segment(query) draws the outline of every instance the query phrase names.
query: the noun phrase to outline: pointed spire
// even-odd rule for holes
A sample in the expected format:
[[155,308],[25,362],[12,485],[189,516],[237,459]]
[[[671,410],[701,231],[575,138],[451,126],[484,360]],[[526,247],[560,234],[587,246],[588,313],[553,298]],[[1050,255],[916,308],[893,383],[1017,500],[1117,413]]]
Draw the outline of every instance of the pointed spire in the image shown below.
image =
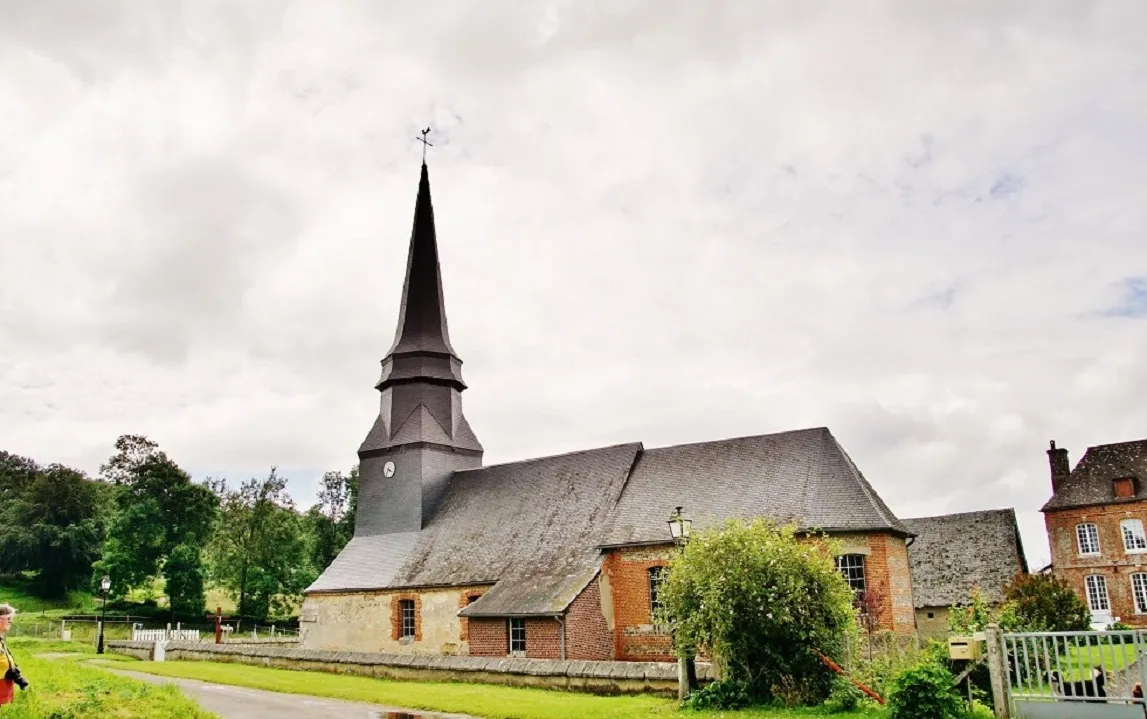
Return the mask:
[[436,234],[427,165],[422,163],[406,272],[395,339],[388,355],[412,352],[426,352],[456,356],[449,340],[436,238]]

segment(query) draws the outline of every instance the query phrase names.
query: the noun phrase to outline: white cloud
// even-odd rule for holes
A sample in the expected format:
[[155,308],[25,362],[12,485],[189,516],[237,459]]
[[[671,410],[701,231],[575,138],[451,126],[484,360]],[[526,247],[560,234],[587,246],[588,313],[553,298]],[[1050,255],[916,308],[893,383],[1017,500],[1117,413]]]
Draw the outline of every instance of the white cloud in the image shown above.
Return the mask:
[[1141,41],[1147,11],[1137,3],[690,3],[678,2],[424,3],[402,8],[350,1],[325,3],[175,4],[0,2],[0,117],[0,436],[6,449],[95,470],[120,432],[147,432],[185,466],[239,474],[348,467],[377,407],[372,385],[393,331],[416,181],[418,128],[435,125],[432,178],[452,336],[465,364],[467,413],[492,462],[624,440],[656,445],[819,425],[830,427],[901,516],[1016,505],[1034,563],[1047,552],[1036,510],[1048,495],[1045,443],[1053,436],[1078,459],[1086,445],[1146,436],[1144,319],[1117,315],[1147,272],[1147,173],[1141,129],[1147,121],[1147,53]]

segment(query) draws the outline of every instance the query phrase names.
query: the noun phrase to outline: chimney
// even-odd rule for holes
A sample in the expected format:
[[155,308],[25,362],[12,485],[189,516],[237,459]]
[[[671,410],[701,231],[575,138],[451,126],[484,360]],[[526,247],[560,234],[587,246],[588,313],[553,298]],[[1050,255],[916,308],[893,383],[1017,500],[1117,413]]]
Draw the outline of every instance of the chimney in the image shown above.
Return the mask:
[[1070,464],[1068,456],[1068,450],[1064,448],[1057,448],[1054,440],[1050,440],[1050,448],[1047,452],[1049,459],[1051,478],[1053,493],[1056,493],[1070,474]]

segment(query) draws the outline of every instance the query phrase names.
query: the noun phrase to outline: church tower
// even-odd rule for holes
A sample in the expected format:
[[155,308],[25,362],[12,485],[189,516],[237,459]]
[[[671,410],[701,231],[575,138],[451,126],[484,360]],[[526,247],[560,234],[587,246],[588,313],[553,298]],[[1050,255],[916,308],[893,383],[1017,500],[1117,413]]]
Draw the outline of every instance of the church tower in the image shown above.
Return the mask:
[[380,414],[359,449],[360,473],[355,536],[363,536],[420,531],[431,516],[451,475],[455,470],[480,467],[484,450],[462,413],[461,393],[466,387],[461,376],[461,361],[451,345],[448,334],[427,166],[423,161],[398,321],[393,345],[382,361],[381,379],[375,386],[381,394]]

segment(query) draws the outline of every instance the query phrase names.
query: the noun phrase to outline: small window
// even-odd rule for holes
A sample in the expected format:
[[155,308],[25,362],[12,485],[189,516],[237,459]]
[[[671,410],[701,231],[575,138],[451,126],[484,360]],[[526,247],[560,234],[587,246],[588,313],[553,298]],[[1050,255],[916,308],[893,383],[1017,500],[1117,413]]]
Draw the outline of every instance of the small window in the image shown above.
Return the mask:
[[1120,523],[1124,546],[1126,552],[1140,552],[1147,551],[1147,536],[1144,532],[1144,528],[1142,520],[1138,519],[1124,519]]
[[853,591],[856,605],[863,608],[866,589],[864,555],[858,554],[848,554],[835,557],[836,567]]
[[1092,612],[1103,612],[1110,611],[1110,605],[1105,576],[1099,575],[1090,575],[1085,578],[1085,586],[1089,607]]
[[934,613],[932,612],[928,612],[927,614],[927,618],[930,619],[934,619]]
[[401,614],[401,627],[400,638],[414,638],[416,633],[416,621],[415,604],[413,600],[406,599],[399,602],[399,606]]
[[651,618],[656,618],[657,614],[661,607],[659,599],[659,594],[660,588],[664,580],[664,567],[656,566],[658,567],[651,567],[648,571],[648,581],[650,601],[650,614]]
[[1115,479],[1113,483],[1114,487],[1114,491],[1116,498],[1130,498],[1135,496],[1134,478],[1129,477]]
[[1099,537],[1097,527],[1094,523],[1080,523],[1076,528],[1079,552],[1080,555],[1096,555],[1100,554],[1100,550]]
[[510,634],[509,641],[510,654],[524,654],[526,651],[526,628],[525,619],[519,618],[511,618],[509,621],[509,630]]
[[1138,614],[1142,614],[1147,613],[1147,573],[1135,573],[1131,575],[1131,581],[1133,592],[1135,611]]
[[472,604],[479,599],[482,595],[469,595],[466,599],[466,604],[468,605]]

